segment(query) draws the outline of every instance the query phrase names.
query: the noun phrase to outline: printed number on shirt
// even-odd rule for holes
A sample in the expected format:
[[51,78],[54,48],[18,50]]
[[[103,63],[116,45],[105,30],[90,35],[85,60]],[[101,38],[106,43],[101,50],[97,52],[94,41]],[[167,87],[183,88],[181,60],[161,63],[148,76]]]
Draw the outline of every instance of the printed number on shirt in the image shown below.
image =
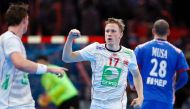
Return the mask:
[[[153,67],[150,73],[151,76],[156,76],[154,77],[160,76],[158,77],[164,78],[166,75],[166,70],[167,64],[165,60],[163,60],[159,63],[157,59],[153,58],[152,60],[151,58],[151,62],[153,65]],[[158,68],[159,66],[159,69],[157,73],[156,70]]]
[[116,67],[119,61],[119,58],[116,58],[110,57],[109,62],[110,60],[109,65],[112,66]]
[[[150,77],[147,77],[146,84],[153,85],[161,87],[165,87],[166,83],[167,85],[167,80],[165,80],[166,74],[166,72],[167,64],[165,60],[160,61],[162,62],[157,62],[159,61],[155,58],[151,59],[151,61],[152,65],[153,63],[153,67],[151,71],[150,72]],[[158,72],[155,71],[158,69]]]

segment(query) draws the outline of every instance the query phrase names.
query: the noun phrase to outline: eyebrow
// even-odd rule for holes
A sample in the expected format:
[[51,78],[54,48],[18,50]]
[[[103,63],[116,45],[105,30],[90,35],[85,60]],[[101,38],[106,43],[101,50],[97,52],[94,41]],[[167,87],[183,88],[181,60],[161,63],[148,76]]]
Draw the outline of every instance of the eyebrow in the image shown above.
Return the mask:
[[104,31],[108,32],[111,31],[112,32],[116,32],[118,30],[112,29],[107,29]]

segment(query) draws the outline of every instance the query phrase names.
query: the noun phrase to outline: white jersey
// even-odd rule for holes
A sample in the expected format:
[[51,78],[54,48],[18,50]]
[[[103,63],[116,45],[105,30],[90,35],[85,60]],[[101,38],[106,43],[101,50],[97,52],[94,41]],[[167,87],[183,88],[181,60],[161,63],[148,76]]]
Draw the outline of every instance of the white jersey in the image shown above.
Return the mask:
[[[122,104],[119,105],[123,105],[123,101],[125,104],[127,101],[126,89],[127,85],[127,77],[129,66],[133,66],[132,70],[133,69],[137,69],[137,65],[136,58],[133,51],[122,46],[121,45],[121,49],[117,51],[113,51],[109,50],[105,47],[105,44],[100,44],[96,42],[96,43],[91,44],[83,49],[79,50],[79,52],[83,58],[84,60],[89,61],[91,62],[92,72],[92,93],[92,103],[94,103],[100,101],[98,104],[104,107],[109,104],[108,102],[120,101]],[[108,107],[108,108],[112,109],[109,107]],[[120,109],[122,108],[117,108]]]
[[26,59],[26,52],[22,42],[20,38],[12,33],[8,31],[6,32],[0,36],[0,109],[16,109],[14,108],[23,109],[31,109],[31,107],[34,107],[34,101],[31,95],[31,92],[28,78],[28,74],[24,72],[17,69],[13,64],[10,58],[10,55],[14,52],[20,52]]

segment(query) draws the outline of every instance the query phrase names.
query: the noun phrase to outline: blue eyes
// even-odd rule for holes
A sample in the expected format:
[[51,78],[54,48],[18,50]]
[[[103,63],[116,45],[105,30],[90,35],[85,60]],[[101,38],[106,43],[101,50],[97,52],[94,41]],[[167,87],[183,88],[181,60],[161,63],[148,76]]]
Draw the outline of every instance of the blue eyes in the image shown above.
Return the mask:
[[108,30],[110,29],[104,31],[108,33],[110,32],[113,33],[117,31],[113,29]]

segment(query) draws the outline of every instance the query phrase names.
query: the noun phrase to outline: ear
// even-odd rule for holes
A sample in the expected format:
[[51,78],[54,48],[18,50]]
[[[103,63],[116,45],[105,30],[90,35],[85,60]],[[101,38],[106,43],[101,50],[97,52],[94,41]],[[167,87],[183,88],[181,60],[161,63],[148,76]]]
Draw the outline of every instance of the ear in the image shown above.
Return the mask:
[[120,40],[123,36],[123,32],[121,32],[120,35]]
[[24,24],[28,22],[28,16],[24,17],[22,21]]
[[167,32],[167,36],[171,35],[170,34],[170,30],[168,28]]
[[152,33],[154,36],[155,32],[155,29],[153,27],[152,29]]
[[22,20],[22,24],[25,24],[26,22],[26,18],[23,18]]

